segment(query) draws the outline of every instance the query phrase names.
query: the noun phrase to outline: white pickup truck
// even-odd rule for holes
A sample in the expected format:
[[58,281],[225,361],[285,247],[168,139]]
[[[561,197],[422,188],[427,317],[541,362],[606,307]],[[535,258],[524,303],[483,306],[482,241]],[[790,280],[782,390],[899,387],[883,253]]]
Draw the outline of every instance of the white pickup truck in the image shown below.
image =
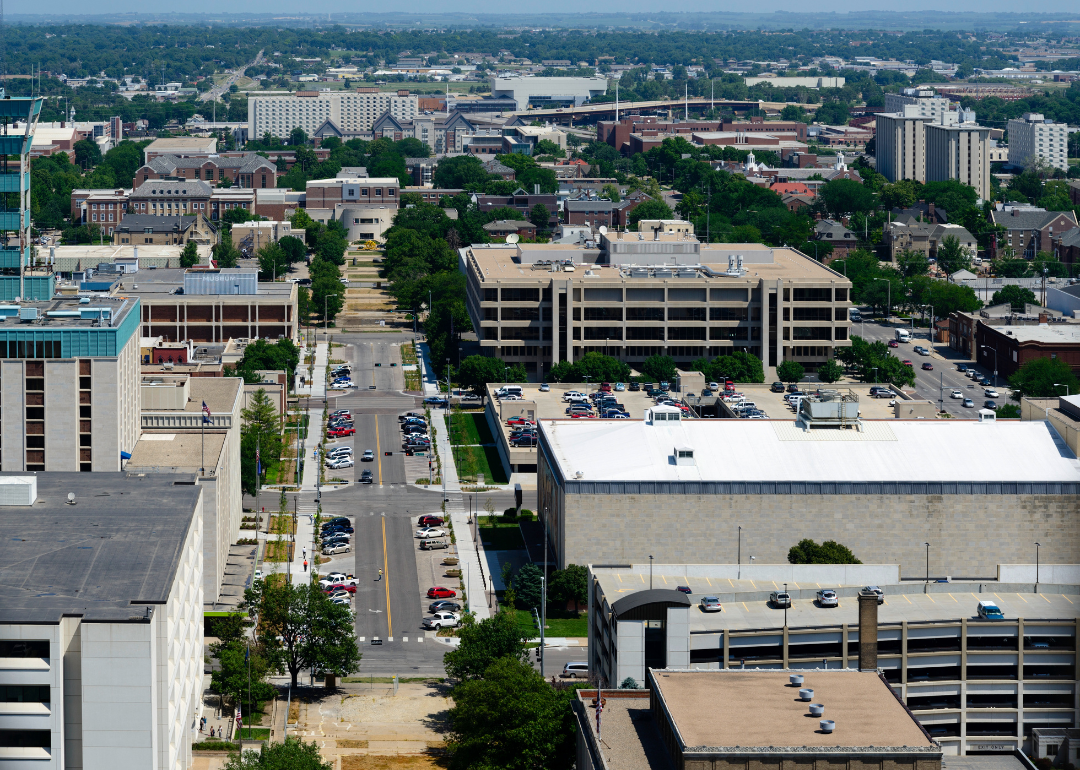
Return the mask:
[[338,586],[354,586],[358,585],[358,580],[354,576],[341,574],[331,574],[324,578],[320,579],[319,583],[321,588],[325,589]]

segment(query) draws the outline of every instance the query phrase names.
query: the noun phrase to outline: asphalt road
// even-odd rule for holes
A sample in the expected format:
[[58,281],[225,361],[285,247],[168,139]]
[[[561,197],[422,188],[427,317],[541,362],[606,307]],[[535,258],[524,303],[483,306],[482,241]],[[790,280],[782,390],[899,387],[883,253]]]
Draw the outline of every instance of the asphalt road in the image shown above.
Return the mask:
[[230,86],[243,76],[247,68],[262,63],[264,51],[260,50],[253,61],[235,70],[229,71],[226,79],[208,91],[199,95],[199,100],[204,102],[218,99]]
[[[915,391],[920,398],[940,402],[946,411],[957,416],[974,419],[986,400],[985,389],[957,370],[957,365],[963,363],[985,375],[994,383],[993,372],[966,359],[957,351],[947,346],[935,343],[932,348],[929,339],[929,329],[916,329],[911,341],[890,349],[893,354],[902,359],[910,359],[914,364],[916,379]],[[854,325],[851,332],[871,341],[887,341],[895,338],[895,328],[911,329],[910,323],[905,324],[895,321],[890,324],[867,319]],[[993,399],[999,407],[1008,402],[1007,384],[1003,378],[998,378],[997,389],[1000,397]],[[951,399],[952,390],[960,390],[965,398],[973,399],[974,407],[962,407],[962,399]],[[914,350],[915,345],[931,348],[931,356],[920,356]],[[925,371],[921,369],[922,362],[930,362],[934,367],[934,371]]]
[[[329,569],[351,571],[360,579],[353,604],[356,617],[355,630],[363,657],[359,675],[443,676],[442,656],[450,647],[425,634],[420,624],[431,601],[424,596],[430,584],[420,585],[417,566],[417,545],[413,537],[420,514],[440,514],[441,489],[427,490],[407,484],[397,415],[407,411],[422,411],[421,399],[402,392],[404,383],[397,346],[411,338],[403,334],[335,335],[334,341],[346,346],[333,350],[331,358],[348,360],[353,366],[352,381],[359,387],[328,398],[328,410],[350,409],[357,435],[327,445],[353,445],[356,467],[326,474],[350,478],[354,483],[364,469],[371,469],[375,480],[370,485],[352,483],[345,489],[322,493],[323,517],[348,516],[354,521],[353,552],[334,559]],[[513,493],[492,493],[497,510],[511,506]],[[372,449],[376,455],[374,462],[359,462],[364,449]],[[372,645],[371,640],[377,637],[382,644]],[[578,651],[572,660],[578,660],[584,651]],[[385,570],[380,581],[378,569]]]

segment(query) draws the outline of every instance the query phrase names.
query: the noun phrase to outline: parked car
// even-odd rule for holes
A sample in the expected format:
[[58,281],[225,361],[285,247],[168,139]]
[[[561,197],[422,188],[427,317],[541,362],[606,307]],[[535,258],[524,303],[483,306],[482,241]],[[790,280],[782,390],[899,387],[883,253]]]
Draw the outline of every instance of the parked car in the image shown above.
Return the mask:
[[507,426],[534,426],[535,422],[522,416],[510,417],[506,422]]
[[331,390],[347,390],[353,386],[351,382],[347,380],[345,381],[335,381],[330,387]]
[[562,398],[566,402],[578,401],[582,400],[586,400],[588,398],[584,394],[578,391],[565,391]]
[[336,586],[356,586],[358,581],[356,577],[350,574],[338,572],[331,572],[324,578],[320,579],[319,584],[321,588],[325,589]]
[[785,386],[783,382],[778,381],[771,384],[771,392],[778,393],[783,393],[785,390]]
[[335,585],[337,586],[332,586],[325,589],[328,593],[346,592],[351,593],[355,593],[357,589],[356,585]]
[[434,613],[442,611],[459,612],[462,606],[456,602],[445,600],[439,600],[430,604],[428,610],[429,612]]
[[427,598],[431,599],[454,598],[456,597],[456,593],[454,590],[440,586],[430,587],[427,593]]
[[456,627],[459,623],[459,618],[456,613],[445,611],[441,611],[433,614],[433,616],[424,619],[423,624],[424,628],[437,630],[445,627],[450,628]]
[[924,362],[921,366],[921,369],[925,371],[932,371],[934,367],[933,367],[932,363],[928,362]]
[[880,605],[884,603],[885,599],[885,592],[879,587],[875,585],[870,585],[863,588],[863,592],[872,593],[877,596],[877,603]]
[[328,451],[326,455],[328,459],[337,459],[343,457],[351,457],[353,453],[352,447],[348,446],[339,446]]
[[328,438],[339,438],[349,436],[355,434],[355,429],[351,427],[342,427],[328,430],[327,435]]
[[412,418],[419,418],[423,419],[424,415],[420,413],[412,412],[408,412],[403,414],[398,417],[399,422],[404,422]]
[[331,413],[330,417],[333,418],[343,417],[351,420],[351,412],[348,410],[338,410]]
[[371,470],[364,470],[361,475],[359,479],[359,483],[369,484],[373,484],[373,476]]
[[988,377],[982,376],[978,381],[981,386],[986,387],[990,387],[991,383]]
[[423,539],[441,537],[447,537],[448,533],[442,529],[434,527],[426,527],[420,529],[415,532],[415,537]]
[[835,591],[830,589],[822,589],[817,592],[817,602],[820,607],[838,607],[839,603],[837,595]]
[[626,390],[626,384],[621,382],[616,382],[614,386],[615,391],[621,392]]
[[973,400],[969,398],[965,398],[962,402],[962,407],[967,408],[974,408],[975,405]]
[[542,383],[539,388],[539,392],[548,392],[550,391],[550,387],[548,383]]
[[1005,620],[1004,614],[996,604],[992,601],[982,600],[977,604],[977,615],[980,619],[991,620]]
[[630,382],[628,388],[629,386],[629,391],[634,392],[638,392],[641,388],[640,383],[636,382]]
[[722,607],[718,597],[712,596],[706,596],[701,598],[699,605],[702,612],[717,612],[722,611]]
[[871,395],[875,398],[894,398],[898,395],[891,391],[892,390],[882,389]]
[[967,373],[968,371],[968,366],[965,364],[958,364],[957,367],[957,371],[963,373]]
[[449,546],[449,541],[444,538],[428,538],[420,541],[420,550],[428,550],[447,549]]
[[323,555],[329,555],[341,553],[347,553],[351,550],[351,546],[347,543],[338,543],[336,544],[332,544],[323,547],[322,551]]
[[775,591],[770,594],[769,602],[775,607],[778,608],[791,607],[791,599],[789,594],[784,591]]
[[374,461],[375,458],[374,451],[370,449],[366,449],[363,453],[361,457],[361,462],[369,462]]
[[354,460],[350,457],[343,457],[335,459],[331,459],[326,462],[326,467],[334,470],[344,468],[349,468],[354,466]]
[[676,590],[688,595],[692,594],[692,591],[690,587],[685,585],[677,585]]

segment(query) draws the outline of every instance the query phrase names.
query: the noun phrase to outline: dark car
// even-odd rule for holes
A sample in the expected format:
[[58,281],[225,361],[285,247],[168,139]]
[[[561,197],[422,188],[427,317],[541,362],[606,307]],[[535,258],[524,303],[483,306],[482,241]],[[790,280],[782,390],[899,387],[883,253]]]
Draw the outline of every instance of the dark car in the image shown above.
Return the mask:
[[354,533],[354,528],[347,525],[334,525],[333,527],[327,528],[322,530],[322,536],[326,537],[336,533],[339,534],[350,534]]
[[681,585],[676,587],[676,590],[683,593],[688,595],[693,593],[689,586]]
[[447,399],[442,397],[432,396],[424,399],[424,403],[439,407],[445,407],[447,404]]
[[364,470],[361,475],[360,480],[359,478],[360,483],[369,484],[373,484],[373,473],[369,470]]
[[445,522],[442,517],[431,515],[424,515],[418,518],[418,526],[423,527],[436,527],[441,525]]
[[958,364],[957,367],[957,371],[963,373],[967,373],[968,371],[968,366],[965,364]]
[[792,383],[787,386],[787,391],[790,393],[798,392],[800,389],[798,383]]
[[996,402],[992,400],[986,400],[984,403],[984,408],[987,409],[996,410],[997,408]]
[[925,362],[921,365],[921,369],[927,371],[932,371],[934,367],[933,366],[930,362]]
[[771,392],[778,393],[783,393],[785,389],[785,386],[783,382],[777,381],[772,384],[771,388]]
[[980,386],[985,387],[990,387],[991,383],[988,377],[982,377],[979,381]]
[[630,382],[628,388],[631,391],[635,392],[640,391],[641,387],[638,382]]
[[441,600],[433,602],[429,606],[429,612],[433,613],[443,611],[456,612],[460,611],[461,607],[459,603],[447,600]]

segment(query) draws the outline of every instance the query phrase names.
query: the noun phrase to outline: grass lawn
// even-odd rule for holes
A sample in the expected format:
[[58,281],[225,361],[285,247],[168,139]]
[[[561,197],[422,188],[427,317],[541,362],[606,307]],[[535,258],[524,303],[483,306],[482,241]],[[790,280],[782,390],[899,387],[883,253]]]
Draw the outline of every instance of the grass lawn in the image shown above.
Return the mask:
[[493,550],[522,550],[525,546],[518,527],[516,523],[513,524],[498,524],[494,526],[479,526],[481,541],[485,548],[489,548]]
[[[587,612],[577,615],[563,611],[550,611],[546,621],[547,626],[545,635],[551,637],[588,637],[588,625]],[[519,627],[531,637],[539,637],[531,610],[515,610],[515,619]]]
[[254,727],[250,728],[246,725],[240,730],[240,734],[243,739],[260,740],[266,740],[270,738],[270,727]]
[[452,421],[453,429],[450,433],[452,443],[473,445],[494,443],[494,439],[487,422],[485,412],[455,412],[448,418],[444,416],[444,421],[449,428]]

